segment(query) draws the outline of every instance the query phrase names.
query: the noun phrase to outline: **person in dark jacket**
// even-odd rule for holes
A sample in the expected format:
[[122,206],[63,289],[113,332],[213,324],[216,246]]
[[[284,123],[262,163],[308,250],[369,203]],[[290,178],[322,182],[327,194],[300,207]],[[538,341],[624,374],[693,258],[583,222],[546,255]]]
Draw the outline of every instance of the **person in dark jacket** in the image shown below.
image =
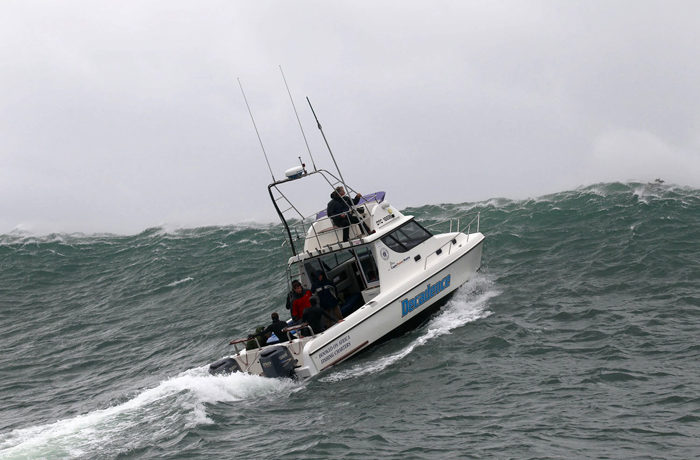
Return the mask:
[[311,289],[314,295],[319,298],[320,307],[331,316],[335,316],[335,321],[326,324],[328,328],[337,321],[343,319],[338,300],[336,286],[329,280],[328,280],[324,272],[319,270],[315,274],[315,278]]
[[[349,241],[349,228],[351,224],[359,224],[365,233],[369,235],[370,231],[366,224],[357,217],[352,209],[352,205],[357,205],[361,199],[362,195],[358,193],[352,201],[346,194],[344,187],[340,186],[330,195],[331,199],[327,206],[327,213],[335,226],[343,228],[343,242]],[[362,212],[361,207],[357,212]]]
[[288,326],[286,322],[280,320],[278,313],[274,312],[271,315],[272,322],[264,331],[269,340],[270,336],[273,332],[280,342],[287,342],[288,338],[287,334],[282,330]]
[[[311,328],[314,334],[322,332],[326,329],[323,325],[323,318],[333,321],[333,318],[319,306],[317,297],[313,295],[310,299],[310,306],[305,309],[303,313],[303,321],[307,323]],[[301,333],[306,336],[311,334],[307,329],[309,328],[304,328]]]

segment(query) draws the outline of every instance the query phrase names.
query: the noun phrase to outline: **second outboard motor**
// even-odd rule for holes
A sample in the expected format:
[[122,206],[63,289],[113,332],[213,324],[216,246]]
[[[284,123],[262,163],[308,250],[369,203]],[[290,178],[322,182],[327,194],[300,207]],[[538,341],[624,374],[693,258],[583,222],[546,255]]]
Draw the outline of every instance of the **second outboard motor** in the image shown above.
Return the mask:
[[241,370],[239,365],[237,361],[233,358],[229,357],[230,358],[224,358],[209,365],[209,373],[212,375],[220,375],[233,373]]
[[264,376],[269,377],[276,378],[280,377],[285,378],[293,377],[295,360],[289,350],[283,346],[279,346],[263,351],[260,355],[260,364],[262,368]]

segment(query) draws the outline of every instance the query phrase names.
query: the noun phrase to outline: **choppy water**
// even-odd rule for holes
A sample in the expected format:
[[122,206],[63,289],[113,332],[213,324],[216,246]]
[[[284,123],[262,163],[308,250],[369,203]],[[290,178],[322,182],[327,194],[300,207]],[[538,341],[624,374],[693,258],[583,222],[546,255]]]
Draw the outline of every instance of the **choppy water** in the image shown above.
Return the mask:
[[481,213],[481,229],[487,236],[481,273],[459,291],[438,314],[414,331],[380,345],[309,382],[299,383],[238,374],[222,377],[208,376],[205,365],[227,354],[227,340],[244,335],[282,307],[285,287],[283,267],[288,255],[279,226],[215,227],[173,231],[153,228],[134,236],[94,235],[0,236],[0,458],[122,457],[205,458],[689,458],[700,457],[700,191],[688,188],[615,183],[597,185],[525,201],[493,199],[486,202],[427,206],[405,210],[427,223],[478,209]]

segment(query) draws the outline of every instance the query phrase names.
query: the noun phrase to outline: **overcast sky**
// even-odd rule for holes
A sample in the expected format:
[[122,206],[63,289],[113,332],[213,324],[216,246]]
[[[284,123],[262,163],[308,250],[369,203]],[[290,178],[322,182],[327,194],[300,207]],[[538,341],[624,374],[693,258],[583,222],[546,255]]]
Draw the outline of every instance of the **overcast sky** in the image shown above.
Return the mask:
[[[527,198],[599,182],[662,179],[672,183],[700,188],[700,2],[600,1],[394,1],[277,1],[1,1],[0,12],[0,231],[136,233],[150,226],[189,227],[278,220],[266,192],[270,176],[236,80],[241,78],[276,177],[297,163],[299,154],[311,165],[278,68],[282,64],[319,168],[333,166],[303,97],[311,98],[346,180],[361,191],[387,190],[387,199],[396,206],[485,200],[492,197]],[[323,193],[312,206],[322,209],[328,198]]]

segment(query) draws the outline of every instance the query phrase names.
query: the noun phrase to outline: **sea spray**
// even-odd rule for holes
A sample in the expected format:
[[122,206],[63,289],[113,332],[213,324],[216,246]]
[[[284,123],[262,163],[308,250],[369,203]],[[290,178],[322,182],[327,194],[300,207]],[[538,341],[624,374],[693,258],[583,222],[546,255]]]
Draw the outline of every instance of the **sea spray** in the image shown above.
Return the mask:
[[320,380],[326,382],[332,382],[379,372],[394,364],[410,354],[416,347],[423,346],[431,340],[442,335],[448,334],[454,329],[476,320],[488,317],[492,313],[487,308],[489,299],[499,294],[493,287],[493,283],[489,281],[487,277],[478,275],[457,290],[438,315],[432,318],[428,324],[420,328],[417,337],[399,351],[381,357],[372,361],[363,360],[362,364],[356,364],[347,369],[331,372],[330,375],[321,377]]
[[0,435],[0,455],[9,457],[54,457],[83,455],[89,452],[99,452],[101,446],[113,444],[127,434],[133,437],[136,428],[149,421],[150,430],[158,427],[165,428],[178,419],[185,429],[198,425],[213,423],[206,415],[206,404],[237,401],[248,399],[256,400],[272,394],[286,395],[298,385],[287,379],[271,379],[240,373],[223,376],[212,376],[208,374],[206,365],[198,368],[188,370],[176,376],[165,380],[155,387],[144,390],[131,399],[118,405],[43,425],[13,430],[7,434]]

